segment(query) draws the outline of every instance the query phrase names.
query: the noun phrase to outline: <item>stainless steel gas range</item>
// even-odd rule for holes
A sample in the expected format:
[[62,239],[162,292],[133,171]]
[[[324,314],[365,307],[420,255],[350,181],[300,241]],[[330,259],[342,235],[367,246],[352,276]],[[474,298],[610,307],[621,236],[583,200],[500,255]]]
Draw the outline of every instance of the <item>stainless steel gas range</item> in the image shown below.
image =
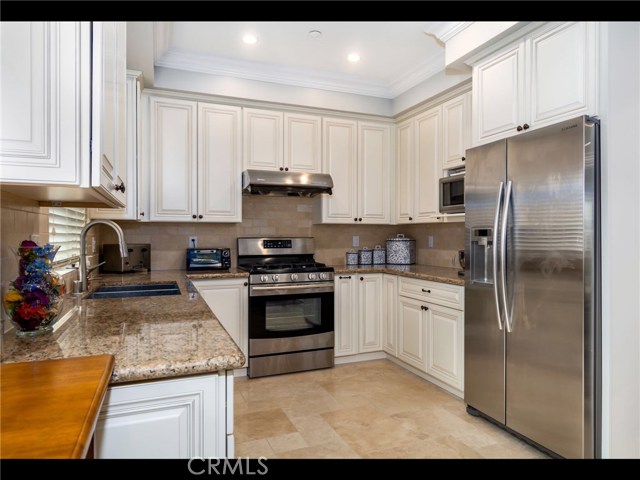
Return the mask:
[[238,267],[249,272],[249,356],[248,377],[256,377],[332,367],[334,362],[334,269],[314,260],[314,239],[310,237],[273,237],[269,238],[238,238]]

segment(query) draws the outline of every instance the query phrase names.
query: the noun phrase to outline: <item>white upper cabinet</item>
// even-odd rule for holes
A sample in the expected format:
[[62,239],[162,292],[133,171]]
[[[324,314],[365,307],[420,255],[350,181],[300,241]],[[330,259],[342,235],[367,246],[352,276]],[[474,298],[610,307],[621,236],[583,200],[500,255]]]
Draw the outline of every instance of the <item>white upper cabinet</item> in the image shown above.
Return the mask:
[[241,148],[241,108],[237,107],[204,103],[161,97],[149,96],[149,109],[150,209],[151,221],[180,221],[241,222],[240,152]]
[[414,129],[413,120],[410,119],[398,124],[396,130],[397,134],[396,147],[397,184],[396,189],[397,196],[396,201],[396,219],[398,223],[406,223],[414,221],[415,209],[414,190],[417,183],[413,174],[414,170]]
[[284,161],[283,166],[286,171],[300,172],[305,173],[320,173],[322,169],[321,149],[322,141],[321,135],[322,131],[322,124],[321,117],[312,115],[284,113]]
[[439,106],[415,117],[415,171],[414,176],[416,183],[414,196],[416,201],[415,216],[418,220],[427,220],[439,214],[438,182],[440,177],[440,164],[439,160],[442,142],[442,108]]
[[150,195],[150,220],[155,221],[180,221],[197,218],[197,102],[157,97],[149,97],[149,121]]
[[1,93],[0,160],[2,188],[39,201],[59,201],[66,205],[126,206],[126,188],[126,27],[124,22],[3,22],[0,28],[0,73]]
[[244,169],[251,169],[308,173],[316,173],[321,171],[321,117],[312,115],[288,113],[267,110],[244,108],[243,113],[244,137]]
[[594,115],[598,114],[597,95],[598,73],[598,27],[596,22],[574,22],[570,23],[552,23],[536,30],[518,42],[476,63],[473,69],[473,122],[472,126],[473,144],[478,145],[558,122],[581,114]]
[[531,72],[530,123],[532,128],[556,122],[562,117],[570,117],[579,115],[596,113],[596,86],[597,71],[596,26],[594,22],[577,22],[564,24],[538,32],[527,42]]
[[391,137],[392,127],[387,123],[363,122],[337,118],[323,118],[323,171],[330,174],[334,182],[333,195],[320,198],[319,218],[315,220],[320,223],[343,223],[390,224],[392,174],[391,169]]
[[499,55],[491,58],[474,67],[473,72],[473,122],[474,144],[487,143],[510,135],[516,132],[517,127],[525,123],[525,101],[524,97],[525,87],[525,49],[524,44],[519,44],[508,49]]
[[242,210],[241,201],[241,173],[240,169],[241,147],[241,108],[238,107],[199,103],[198,108],[198,220],[224,222],[240,222]]
[[143,194],[147,183],[141,170],[140,145],[140,116],[141,72],[133,71],[128,71],[126,82],[126,189],[126,208],[101,208],[89,210],[90,218],[100,218],[130,220],[148,220],[148,207],[145,203]]
[[443,150],[441,158],[442,160],[441,170],[458,167],[464,165],[466,149],[470,147],[471,141],[471,92],[468,92],[463,95],[455,98],[444,103],[442,107],[443,119],[443,141],[442,146]]

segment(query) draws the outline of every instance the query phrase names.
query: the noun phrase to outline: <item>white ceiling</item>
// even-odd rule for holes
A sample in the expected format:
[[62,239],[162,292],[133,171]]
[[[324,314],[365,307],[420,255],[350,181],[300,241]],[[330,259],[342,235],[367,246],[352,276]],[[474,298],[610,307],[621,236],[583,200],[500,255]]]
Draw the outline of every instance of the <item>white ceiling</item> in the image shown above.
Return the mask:
[[[165,22],[155,24],[156,66],[290,85],[308,87],[387,98],[393,98],[444,69],[444,48],[435,38],[424,32],[444,25],[425,22]],[[243,43],[242,38],[247,32],[257,36],[257,43],[250,45]],[[355,63],[347,61],[347,54],[357,51],[362,59]],[[308,34],[312,30],[320,30],[322,35],[314,39]]]

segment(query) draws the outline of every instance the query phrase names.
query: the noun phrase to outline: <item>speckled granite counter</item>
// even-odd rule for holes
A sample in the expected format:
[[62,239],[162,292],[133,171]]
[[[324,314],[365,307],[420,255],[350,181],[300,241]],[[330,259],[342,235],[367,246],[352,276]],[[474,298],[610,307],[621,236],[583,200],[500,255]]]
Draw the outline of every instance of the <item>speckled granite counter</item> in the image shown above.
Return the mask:
[[186,278],[193,280],[216,279],[244,278],[249,278],[249,273],[245,271],[236,268],[232,268],[227,271],[214,272],[198,272],[190,271],[186,272]]
[[177,281],[182,295],[90,300],[69,297],[65,300],[68,305],[76,307],[67,321],[51,334],[33,338],[20,339],[11,331],[2,337],[2,363],[107,354],[115,355],[115,363],[111,383],[116,383],[212,372],[243,367],[245,360],[244,355],[225,330],[205,302],[188,284],[185,271],[159,271],[124,275],[101,275],[98,280],[92,281],[92,289],[101,284],[122,284]]
[[464,286],[464,277],[458,275],[458,269],[452,268],[428,266],[424,265],[391,265],[388,264],[384,265],[363,266],[333,265],[336,274],[363,273],[383,273],[444,283],[454,285]]

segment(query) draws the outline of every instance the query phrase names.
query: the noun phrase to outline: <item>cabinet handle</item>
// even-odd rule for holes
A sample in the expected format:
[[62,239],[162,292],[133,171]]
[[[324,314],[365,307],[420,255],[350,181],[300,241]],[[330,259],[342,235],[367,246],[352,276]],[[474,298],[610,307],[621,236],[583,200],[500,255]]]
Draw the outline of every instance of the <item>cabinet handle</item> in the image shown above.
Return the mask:
[[144,216],[145,215],[144,212],[140,212],[140,216]]
[[365,279],[362,277],[360,277],[360,280],[362,281]]
[[284,167],[286,168],[284,169],[285,171],[289,171],[288,167]]
[[248,286],[248,282],[244,282],[244,284],[243,284],[245,287]]
[[523,129],[523,127],[519,125],[518,125],[516,129],[518,132],[522,131]]
[[523,129],[526,130],[530,128],[530,127],[529,125],[525,123],[523,126]]
[[197,218],[202,219],[203,217],[203,215],[201,214],[197,216],[199,217]]
[[282,167],[280,167],[279,170],[282,171],[285,169]]
[[339,276],[339,279],[351,279],[351,276]]
[[422,289],[421,288],[422,292],[427,293],[431,293],[431,290]]
[[193,219],[196,219],[197,217],[194,213],[192,216]]
[[125,193],[125,189],[126,190],[124,182],[123,181],[120,185],[116,185],[115,188],[116,191],[122,191],[120,192]]
[[463,162],[466,160],[466,157],[463,156],[461,159]]

